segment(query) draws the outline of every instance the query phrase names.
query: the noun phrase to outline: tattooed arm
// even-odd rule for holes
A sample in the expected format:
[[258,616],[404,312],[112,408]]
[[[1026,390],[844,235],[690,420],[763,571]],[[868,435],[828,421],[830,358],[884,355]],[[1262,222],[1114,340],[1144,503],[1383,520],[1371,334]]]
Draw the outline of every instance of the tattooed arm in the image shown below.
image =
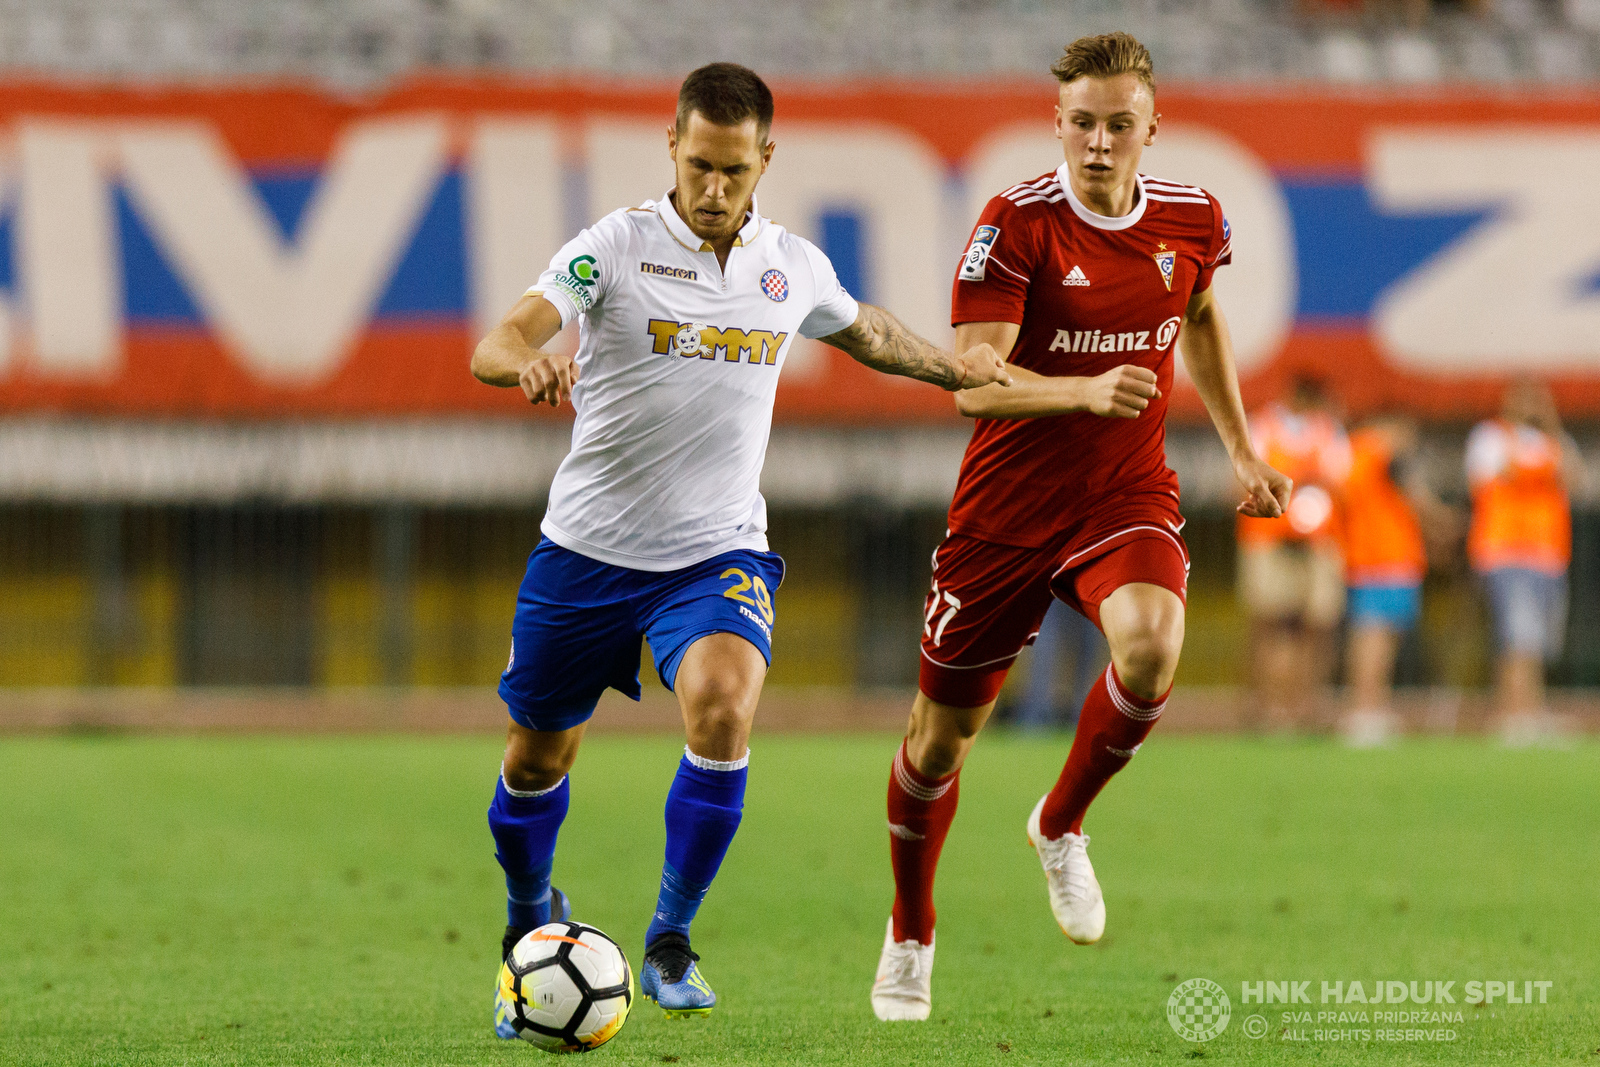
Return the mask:
[[845,352],[860,363],[884,373],[908,376],[928,382],[950,391],[976,388],[993,383],[1011,384],[1005,363],[990,344],[979,344],[958,355],[941,349],[914,333],[886,310],[863,303],[856,321],[847,329],[820,339]]

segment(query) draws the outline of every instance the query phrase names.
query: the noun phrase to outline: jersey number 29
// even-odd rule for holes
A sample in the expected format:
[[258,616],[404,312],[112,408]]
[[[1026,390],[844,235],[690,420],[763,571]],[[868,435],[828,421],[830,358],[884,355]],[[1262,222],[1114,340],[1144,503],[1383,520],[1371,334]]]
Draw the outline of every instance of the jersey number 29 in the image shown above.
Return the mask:
[[[770,625],[774,622],[774,611],[770,593],[760,576],[751,577],[740,568],[729,568],[720,575],[721,580],[736,577],[740,580],[725,590],[723,596],[758,609],[765,621]],[[754,599],[745,594],[753,589]]]

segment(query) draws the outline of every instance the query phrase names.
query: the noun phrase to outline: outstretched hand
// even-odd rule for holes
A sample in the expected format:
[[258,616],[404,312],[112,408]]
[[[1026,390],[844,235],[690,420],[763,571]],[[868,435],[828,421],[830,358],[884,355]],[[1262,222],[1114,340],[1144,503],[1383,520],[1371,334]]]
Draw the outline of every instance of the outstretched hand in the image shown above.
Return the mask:
[[1013,383],[1006,364],[990,343],[981,343],[953,357],[960,378],[950,387],[951,391],[979,388],[992,383],[1008,387]]
[[1282,516],[1288,508],[1293,488],[1293,481],[1257,457],[1253,455],[1235,462],[1235,475],[1248,496],[1235,509],[1242,515],[1259,518],[1277,518]]

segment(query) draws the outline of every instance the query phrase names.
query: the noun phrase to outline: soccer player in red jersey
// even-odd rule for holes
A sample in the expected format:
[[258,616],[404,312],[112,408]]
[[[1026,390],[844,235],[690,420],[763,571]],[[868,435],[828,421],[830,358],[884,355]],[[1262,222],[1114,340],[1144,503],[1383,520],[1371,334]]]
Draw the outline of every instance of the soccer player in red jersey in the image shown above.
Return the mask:
[[1211,288],[1213,271],[1230,260],[1230,230],[1218,201],[1200,188],[1139,175],[1140,155],[1158,131],[1149,51],[1131,36],[1119,33],[1077,40],[1052,69],[1060,83],[1055,127],[1066,157],[1059,169],[1012,187],[988,202],[953,282],[957,351],[985,341],[1011,362],[1012,386],[961,393],[958,410],[977,420],[949,513],[949,533],[934,554],[932,590],[926,604],[920,684],[906,736],[893,761],[887,800],[896,898],[871,999],[880,1019],[926,1019],[930,1010],[935,915],[931,890],[937,860],[956,808],[959,768],[994,704],[1008,668],[1036,632],[1052,596],[1087,615],[1107,636],[1113,663],[1086,699],[1065,769],[1028,818],[1027,832],[1043,863],[1053,913],[1072,941],[1092,944],[1103,932],[1106,911],[1081,832],[1086,808],[1113,774],[1126,765],[1163,711],[1183,638],[1187,559],[1175,474],[1165,465],[1164,421],[1180,334],[1186,366],[1219,432],[1247,498],[1238,508],[1245,515],[1279,517],[1290,500],[1291,482],[1257,456],[1250,441],[1226,323]]

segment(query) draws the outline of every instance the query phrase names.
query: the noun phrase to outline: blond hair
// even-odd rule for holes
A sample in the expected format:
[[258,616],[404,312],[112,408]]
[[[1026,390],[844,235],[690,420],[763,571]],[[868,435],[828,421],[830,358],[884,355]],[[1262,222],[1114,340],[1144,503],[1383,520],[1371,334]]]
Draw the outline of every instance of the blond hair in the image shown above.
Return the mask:
[[1147,48],[1133,36],[1120,32],[1079,38],[1065,48],[1063,56],[1052,66],[1051,71],[1063,85],[1081,77],[1110,77],[1132,73],[1145,84],[1153,96],[1156,89],[1151,56]]

